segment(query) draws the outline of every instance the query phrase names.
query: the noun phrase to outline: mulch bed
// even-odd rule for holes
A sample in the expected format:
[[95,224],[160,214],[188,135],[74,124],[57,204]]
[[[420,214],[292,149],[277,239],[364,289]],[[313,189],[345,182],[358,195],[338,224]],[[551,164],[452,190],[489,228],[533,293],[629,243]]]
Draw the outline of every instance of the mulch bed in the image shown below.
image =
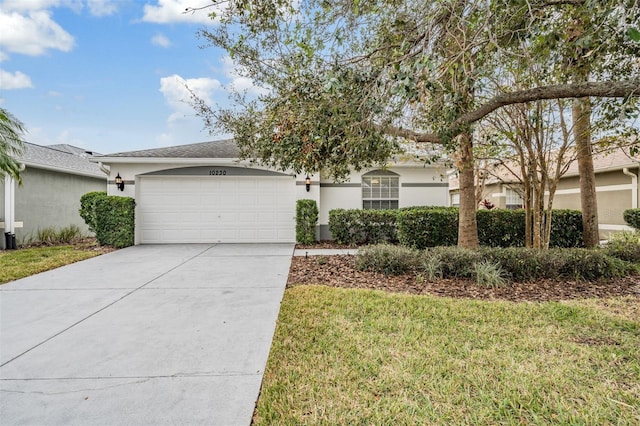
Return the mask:
[[[417,280],[414,274],[391,276],[373,272],[355,270],[355,255],[336,255],[326,256],[293,257],[288,279],[288,286],[300,284],[319,284],[336,287],[373,289],[414,294],[428,294],[445,297],[486,300],[505,300],[517,302],[528,301],[539,302],[591,298],[603,298],[619,296],[636,296],[640,304],[640,277],[630,277],[607,281],[589,282],[558,280],[540,280],[533,282],[515,282],[500,288],[487,288],[476,285],[473,281],[461,279],[442,279],[431,282]],[[321,248],[314,244],[313,248]]]

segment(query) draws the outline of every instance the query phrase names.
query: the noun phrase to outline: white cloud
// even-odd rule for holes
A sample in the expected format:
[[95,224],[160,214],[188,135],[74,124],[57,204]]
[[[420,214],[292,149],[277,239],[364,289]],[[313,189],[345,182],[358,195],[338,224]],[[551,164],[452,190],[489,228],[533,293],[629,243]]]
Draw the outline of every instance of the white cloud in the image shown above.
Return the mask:
[[5,53],[1,51],[0,52],[0,62],[1,62],[5,61],[9,59],[9,56]]
[[170,40],[163,34],[159,33],[152,37],[151,42],[155,45],[166,48],[170,47],[172,44]]
[[249,94],[258,95],[264,94],[268,92],[268,90],[264,88],[256,86],[251,78],[245,76],[241,67],[234,63],[232,59],[228,56],[222,57],[223,66],[223,70],[226,76],[230,81],[229,86],[239,92],[245,92]]
[[116,1],[110,0],[87,0],[87,6],[91,14],[95,16],[106,16],[114,14],[117,10],[117,5]]
[[[221,9],[213,5],[211,1],[199,0],[158,0],[157,5],[145,4],[144,11],[143,21],[157,23],[191,23],[210,24],[212,21],[209,15],[212,11],[218,13]],[[203,9],[187,12],[188,9],[197,9],[205,6],[212,6]]]
[[22,12],[42,10],[47,9],[53,7],[58,7],[62,5],[62,4],[71,5],[72,2],[68,0],[64,2],[60,0],[5,0],[2,4],[2,8],[5,10]]
[[13,73],[0,69],[0,89],[6,90],[17,89],[30,88],[34,87],[30,77],[23,73],[19,71]]
[[11,52],[19,53],[34,56],[41,55],[48,49],[56,49],[67,52],[73,48],[74,42],[74,38],[55,22],[51,18],[50,12],[41,10],[39,11],[31,11],[26,15],[22,15],[17,12],[13,12],[7,13],[0,10],[0,28],[2,28],[2,37],[0,37],[0,46]]
[[191,103],[191,92],[210,105],[214,93],[222,89],[221,83],[217,80],[209,78],[199,78],[185,79],[178,75],[174,74],[160,79],[160,91],[164,96],[167,103],[173,111],[168,119],[168,124],[185,118],[195,116]]

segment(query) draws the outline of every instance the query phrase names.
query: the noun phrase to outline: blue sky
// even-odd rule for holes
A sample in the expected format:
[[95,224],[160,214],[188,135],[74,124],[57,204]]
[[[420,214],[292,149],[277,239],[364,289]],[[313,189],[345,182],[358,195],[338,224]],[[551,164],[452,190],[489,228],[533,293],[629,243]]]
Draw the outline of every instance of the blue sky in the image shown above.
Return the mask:
[[210,135],[189,105],[185,83],[211,104],[226,104],[230,85],[256,92],[249,79],[240,76],[237,69],[223,51],[210,47],[202,49],[204,42],[195,35],[202,27],[215,25],[203,11],[192,14],[181,13],[187,8],[210,4],[210,0],[0,0],[0,104],[24,123],[28,131],[25,140],[43,145],[67,143],[105,154],[125,151],[199,142],[221,138],[226,135]]

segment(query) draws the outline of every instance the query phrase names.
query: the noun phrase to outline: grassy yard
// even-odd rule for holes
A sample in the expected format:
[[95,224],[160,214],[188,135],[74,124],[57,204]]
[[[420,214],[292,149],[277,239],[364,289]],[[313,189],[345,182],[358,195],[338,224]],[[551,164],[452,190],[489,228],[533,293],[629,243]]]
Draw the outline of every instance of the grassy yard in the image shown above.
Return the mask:
[[0,284],[25,277],[72,263],[99,255],[99,251],[80,250],[73,246],[54,246],[50,247],[36,247],[17,250],[5,251],[0,252]]
[[473,301],[316,286],[297,286],[286,291],[255,417],[255,424],[398,425],[431,424],[440,425],[463,424],[484,425],[507,424],[598,424],[639,425],[640,418],[640,321],[626,314],[638,304],[637,298],[622,300],[614,304],[616,313],[609,313],[606,304],[586,302],[558,303],[520,303]]

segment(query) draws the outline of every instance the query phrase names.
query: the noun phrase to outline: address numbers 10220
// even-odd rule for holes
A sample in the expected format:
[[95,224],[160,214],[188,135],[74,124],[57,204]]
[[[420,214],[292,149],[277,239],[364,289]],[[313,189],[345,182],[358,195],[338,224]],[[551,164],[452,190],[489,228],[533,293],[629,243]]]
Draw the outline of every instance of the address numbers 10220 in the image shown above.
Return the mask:
[[225,176],[227,175],[227,171],[225,170],[219,170],[211,169],[213,170],[209,170],[209,176]]

